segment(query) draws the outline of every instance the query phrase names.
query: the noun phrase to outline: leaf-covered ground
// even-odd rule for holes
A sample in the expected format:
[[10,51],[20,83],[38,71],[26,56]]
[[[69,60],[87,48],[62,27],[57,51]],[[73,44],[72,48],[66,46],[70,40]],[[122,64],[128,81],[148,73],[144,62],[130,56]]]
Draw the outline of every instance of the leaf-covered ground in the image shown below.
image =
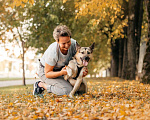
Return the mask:
[[1,89],[0,96],[0,119],[15,120],[30,120],[34,119],[41,120],[70,120],[68,119],[75,120],[125,120],[150,120],[150,85],[144,85],[137,81],[133,81],[121,80],[117,78],[98,79],[88,79],[88,83],[89,91],[87,94],[79,95],[76,96],[75,99],[69,99],[68,96],[57,96],[50,93],[44,93],[44,98],[38,97],[35,98],[32,94],[33,87],[25,87],[18,90],[13,90],[6,92]]

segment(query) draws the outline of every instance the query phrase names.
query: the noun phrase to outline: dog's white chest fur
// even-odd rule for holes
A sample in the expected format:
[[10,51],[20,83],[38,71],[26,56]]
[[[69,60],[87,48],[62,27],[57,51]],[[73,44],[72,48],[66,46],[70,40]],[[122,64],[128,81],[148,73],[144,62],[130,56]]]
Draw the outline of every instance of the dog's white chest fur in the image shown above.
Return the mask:
[[78,69],[76,65],[76,61],[74,59],[70,61],[69,62],[69,63],[67,67],[66,66],[67,74],[68,75],[64,75],[64,79],[67,80],[67,79],[76,77],[78,72]]

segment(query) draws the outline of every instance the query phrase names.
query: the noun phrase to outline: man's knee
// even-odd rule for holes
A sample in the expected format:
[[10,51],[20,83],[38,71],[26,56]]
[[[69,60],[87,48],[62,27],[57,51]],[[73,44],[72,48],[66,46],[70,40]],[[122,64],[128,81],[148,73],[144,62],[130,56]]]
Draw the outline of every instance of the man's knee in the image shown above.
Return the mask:
[[64,86],[66,87],[62,86],[55,85],[55,91],[54,89],[55,94],[60,95],[67,95],[71,92],[72,88],[71,84],[70,86]]
[[70,93],[72,89],[68,87],[66,88],[62,88],[63,94],[64,95],[69,95],[69,93]]

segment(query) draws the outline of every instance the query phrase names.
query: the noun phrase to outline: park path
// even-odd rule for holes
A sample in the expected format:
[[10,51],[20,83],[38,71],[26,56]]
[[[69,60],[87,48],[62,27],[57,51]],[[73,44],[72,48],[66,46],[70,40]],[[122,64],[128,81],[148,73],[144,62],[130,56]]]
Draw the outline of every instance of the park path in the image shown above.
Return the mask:
[[[17,85],[23,85],[23,81],[21,80],[13,80],[9,81],[0,81],[0,87],[14,86]],[[34,79],[30,79],[32,80],[26,80],[26,84],[34,84],[36,80]]]

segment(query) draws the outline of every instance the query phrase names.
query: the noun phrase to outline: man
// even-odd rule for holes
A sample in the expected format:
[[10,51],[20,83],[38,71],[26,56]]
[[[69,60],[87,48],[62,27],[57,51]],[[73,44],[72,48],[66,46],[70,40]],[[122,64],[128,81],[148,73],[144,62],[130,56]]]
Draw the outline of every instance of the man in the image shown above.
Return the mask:
[[[71,32],[67,26],[65,25],[60,25],[56,27],[53,32],[53,36],[56,41],[57,42],[52,43],[44,53],[44,54],[40,60],[39,72],[38,74],[39,78],[43,81],[39,81],[34,84],[34,88],[33,95],[35,95],[42,94],[44,90],[48,90],[46,91],[49,92],[53,93],[57,95],[67,95],[71,92],[72,88],[71,84],[68,81],[64,80],[63,75],[66,75],[67,73],[65,66],[66,64],[67,66],[69,62],[75,54],[76,52],[76,40],[72,39],[71,36]],[[88,72],[86,69],[83,76],[86,76]],[[84,84],[83,84],[79,87],[82,89],[84,89]]]

